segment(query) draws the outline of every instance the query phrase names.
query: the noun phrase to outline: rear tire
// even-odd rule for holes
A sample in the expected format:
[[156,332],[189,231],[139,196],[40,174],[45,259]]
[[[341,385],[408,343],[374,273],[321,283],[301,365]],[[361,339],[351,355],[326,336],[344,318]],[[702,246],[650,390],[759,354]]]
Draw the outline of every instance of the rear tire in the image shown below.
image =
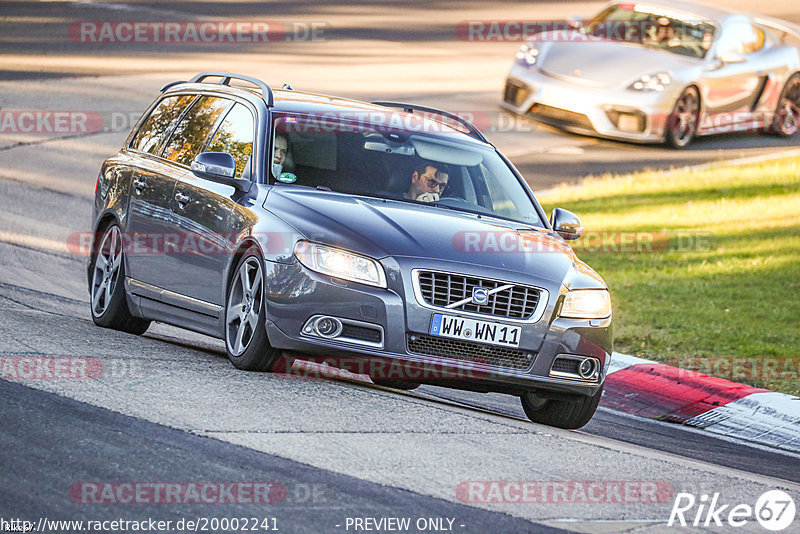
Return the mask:
[[565,429],[577,429],[582,427],[590,421],[596,411],[602,394],[603,386],[592,396],[576,395],[567,400],[555,399],[545,399],[537,396],[532,392],[525,393],[521,398],[523,409],[528,417],[532,422]]
[[665,139],[666,143],[673,148],[679,149],[684,148],[692,142],[696,134],[698,126],[700,113],[700,99],[698,91],[695,87],[688,87],[682,93],[676,102],[672,112],[667,119]]
[[226,351],[229,359],[236,368],[251,371],[272,371],[280,352],[270,345],[266,333],[266,315],[264,291],[264,273],[260,251],[253,247],[246,251],[237,264],[228,289],[227,305],[225,311],[225,333]]
[[92,319],[96,325],[138,335],[144,334],[149,327],[150,321],[134,316],[129,309],[124,287],[125,273],[124,251],[122,246],[121,231],[118,225],[112,224],[105,231],[98,245],[94,247],[92,254],[90,292]]
[[385,379],[373,378],[371,377],[372,382],[377,385],[390,388],[409,391],[415,389],[421,385],[418,383],[409,381],[393,379]]
[[790,77],[781,93],[771,127],[768,131],[772,134],[781,137],[789,137],[796,134],[800,129],[800,73],[796,73]]

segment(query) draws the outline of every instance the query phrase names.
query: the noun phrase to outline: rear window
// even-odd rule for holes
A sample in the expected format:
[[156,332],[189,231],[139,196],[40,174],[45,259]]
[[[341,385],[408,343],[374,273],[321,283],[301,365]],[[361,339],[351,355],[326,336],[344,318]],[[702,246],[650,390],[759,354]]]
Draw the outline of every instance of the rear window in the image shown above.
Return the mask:
[[193,100],[194,96],[190,95],[178,95],[164,98],[151,113],[142,125],[132,141],[130,147],[135,150],[154,154],[158,153],[158,149],[174,127],[181,114],[188,104]]

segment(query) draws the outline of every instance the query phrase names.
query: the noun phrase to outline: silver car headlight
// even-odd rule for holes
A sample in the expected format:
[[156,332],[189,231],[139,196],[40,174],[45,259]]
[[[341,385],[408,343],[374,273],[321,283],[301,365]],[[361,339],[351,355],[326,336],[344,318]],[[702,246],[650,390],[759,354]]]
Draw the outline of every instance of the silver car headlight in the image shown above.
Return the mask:
[[529,67],[535,64],[540,53],[539,49],[533,45],[525,43],[521,45],[520,49],[516,54],[516,62],[525,67]]
[[300,263],[312,271],[338,278],[383,288],[387,287],[386,277],[383,267],[374,259],[342,249],[301,240],[296,243],[294,253]]
[[579,319],[601,319],[611,316],[611,304],[609,291],[605,289],[579,289],[569,291],[566,296],[559,317]]
[[643,91],[647,92],[652,91],[661,92],[672,82],[672,78],[668,72],[658,72],[658,73],[643,76],[628,87],[629,90]]

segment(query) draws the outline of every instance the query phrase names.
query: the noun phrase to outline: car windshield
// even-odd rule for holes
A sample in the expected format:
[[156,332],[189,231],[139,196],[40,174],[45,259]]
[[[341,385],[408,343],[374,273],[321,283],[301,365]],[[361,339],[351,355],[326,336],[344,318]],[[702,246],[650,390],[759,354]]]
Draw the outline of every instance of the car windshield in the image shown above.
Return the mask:
[[425,119],[415,123],[426,127],[409,131],[323,117],[286,115],[276,118],[271,182],[305,186],[354,195],[388,199],[501,218],[531,226],[544,226],[533,201],[514,173],[492,147],[477,142],[465,141],[463,133],[441,123]]
[[703,59],[711,46],[716,28],[713,23],[690,14],[644,4],[618,4],[607,8],[583,26],[585,31],[593,35],[600,36],[613,40],[621,41],[658,49],[681,55]]

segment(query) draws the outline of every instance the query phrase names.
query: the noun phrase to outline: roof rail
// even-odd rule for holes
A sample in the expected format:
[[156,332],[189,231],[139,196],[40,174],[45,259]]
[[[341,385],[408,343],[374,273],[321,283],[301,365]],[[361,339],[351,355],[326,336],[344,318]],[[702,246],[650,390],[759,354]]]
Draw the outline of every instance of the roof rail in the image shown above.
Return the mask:
[[204,78],[217,77],[221,78],[219,85],[223,85],[230,86],[231,79],[241,80],[252,84],[261,89],[263,99],[268,107],[274,107],[273,94],[271,88],[264,82],[258,79],[248,76],[224,72],[204,72],[197,75],[187,82],[180,81],[171,82],[162,87],[161,92],[163,92],[175,85],[183,83],[203,83]]
[[184,83],[188,83],[184,80],[180,81],[176,81],[170,82],[166,84],[161,88],[160,92],[164,92],[170,88],[176,85],[178,85]]
[[490,144],[483,134],[469,121],[453,113],[435,108],[412,104],[398,102],[384,101],[375,101],[371,103],[377,105],[387,107],[403,109],[406,113],[413,113],[418,111],[440,115],[454,120],[464,126],[467,130],[467,134],[471,137],[485,143]]

